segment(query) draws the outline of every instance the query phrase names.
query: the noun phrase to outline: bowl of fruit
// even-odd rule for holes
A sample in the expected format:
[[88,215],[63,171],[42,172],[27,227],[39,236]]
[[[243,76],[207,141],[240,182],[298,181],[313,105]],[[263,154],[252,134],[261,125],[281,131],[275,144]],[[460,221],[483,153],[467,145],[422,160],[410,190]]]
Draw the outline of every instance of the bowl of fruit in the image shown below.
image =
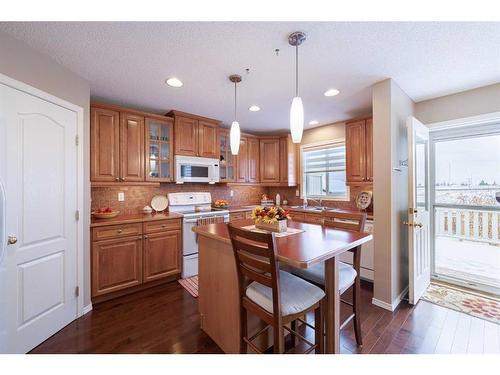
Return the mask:
[[228,201],[227,201],[223,199],[217,199],[219,200],[215,200],[214,204],[212,205],[216,208],[222,209],[226,209],[228,206]]
[[116,217],[120,212],[121,211],[114,211],[109,207],[105,207],[107,208],[99,208],[92,212],[95,218],[102,219],[108,219]]

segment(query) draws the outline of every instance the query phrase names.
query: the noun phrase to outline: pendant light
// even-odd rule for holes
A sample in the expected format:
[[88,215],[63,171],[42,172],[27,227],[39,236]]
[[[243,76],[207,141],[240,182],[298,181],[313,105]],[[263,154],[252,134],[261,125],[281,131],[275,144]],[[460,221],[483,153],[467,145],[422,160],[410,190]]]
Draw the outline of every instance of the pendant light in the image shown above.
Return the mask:
[[291,135],[293,143],[299,143],[301,142],[304,126],[304,110],[302,100],[298,93],[298,47],[305,41],[306,37],[305,32],[297,31],[289,35],[288,40],[290,45],[295,47],[296,51],[295,84],[295,96],[292,100],[290,111],[290,127]]
[[240,75],[230,75],[229,80],[234,83],[234,119],[231,125],[230,132],[230,146],[232,155],[238,155],[240,143],[240,136],[241,134],[240,129],[240,125],[236,119],[237,111],[237,83],[241,82],[242,78]]

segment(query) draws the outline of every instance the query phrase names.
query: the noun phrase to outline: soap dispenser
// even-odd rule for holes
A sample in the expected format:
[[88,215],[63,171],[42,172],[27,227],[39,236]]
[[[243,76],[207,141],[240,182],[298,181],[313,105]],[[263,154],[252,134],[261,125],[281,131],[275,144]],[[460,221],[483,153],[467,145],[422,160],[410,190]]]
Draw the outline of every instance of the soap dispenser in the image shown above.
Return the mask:
[[275,202],[276,206],[280,206],[281,204],[281,198],[279,193],[276,194]]

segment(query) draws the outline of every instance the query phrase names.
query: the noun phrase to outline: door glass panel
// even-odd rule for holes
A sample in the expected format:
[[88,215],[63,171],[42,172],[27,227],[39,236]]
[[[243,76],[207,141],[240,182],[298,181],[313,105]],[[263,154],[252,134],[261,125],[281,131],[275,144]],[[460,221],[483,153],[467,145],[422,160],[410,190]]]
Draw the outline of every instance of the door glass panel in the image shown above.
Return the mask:
[[169,142],[170,140],[169,127],[166,125],[162,125],[161,128],[161,138],[160,140],[165,142]]
[[161,158],[164,159],[168,159],[169,157],[169,144],[167,143],[161,143]]
[[154,159],[158,159],[158,143],[150,143],[149,146],[149,158]]
[[500,151],[500,135],[488,135],[486,136],[472,136],[465,138],[438,140],[435,144],[434,243],[434,273],[438,276],[475,288],[498,294],[500,290]]
[[150,123],[149,126],[149,139],[152,140],[159,140],[159,125],[154,123]]
[[163,161],[161,163],[160,173],[160,177],[162,178],[166,178],[170,177],[169,174],[169,162]]
[[158,177],[158,162],[155,160],[150,160],[149,163],[150,168],[149,176],[152,177]]

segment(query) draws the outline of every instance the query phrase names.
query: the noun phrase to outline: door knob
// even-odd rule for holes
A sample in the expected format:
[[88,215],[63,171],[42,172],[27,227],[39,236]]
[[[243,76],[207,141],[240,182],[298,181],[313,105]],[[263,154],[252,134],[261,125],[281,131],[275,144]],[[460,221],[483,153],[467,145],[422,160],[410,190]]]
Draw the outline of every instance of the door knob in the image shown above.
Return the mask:
[[414,223],[414,226],[417,227],[421,228],[423,225],[422,223]]
[[407,221],[403,221],[403,223],[402,224],[406,226],[412,226],[411,223],[410,223]]
[[10,235],[9,237],[8,235],[8,245],[12,245],[17,243],[17,237],[15,236]]

